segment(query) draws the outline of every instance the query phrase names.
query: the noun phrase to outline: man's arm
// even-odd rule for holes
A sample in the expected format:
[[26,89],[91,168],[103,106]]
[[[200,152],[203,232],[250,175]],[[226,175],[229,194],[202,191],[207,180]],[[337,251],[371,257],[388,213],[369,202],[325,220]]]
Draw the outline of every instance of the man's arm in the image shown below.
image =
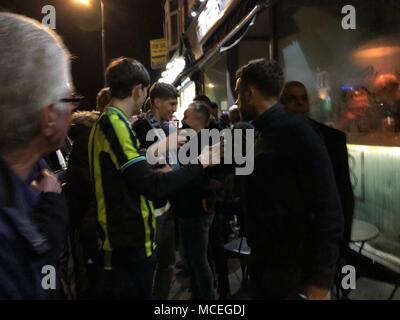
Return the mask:
[[[110,155],[116,169],[120,171],[128,186],[151,199],[162,199],[176,192],[196,179],[201,177],[203,173],[203,165],[188,165],[176,171],[167,173],[159,173],[153,170],[148,163],[145,157],[138,149],[134,132],[116,117],[113,115],[108,118],[104,118],[100,125],[102,131],[110,146]],[[203,153],[207,156],[209,154]]]
[[40,231],[46,238],[51,246],[50,254],[52,259],[56,262],[60,255],[65,244],[67,234],[68,220],[68,211],[66,203],[61,191],[61,186],[56,176],[52,173],[46,170],[43,170],[41,179],[33,181],[32,186],[41,192],[37,203],[33,210],[32,217],[37,224]]
[[333,283],[336,272],[339,255],[339,245],[343,235],[343,217],[342,210],[331,163],[328,153],[322,140],[315,132],[312,127],[304,125],[293,137],[300,140],[296,145],[300,148],[299,153],[302,155],[299,164],[302,174],[302,184],[307,197],[312,216],[312,224],[310,229],[312,242],[315,246],[311,255],[310,268],[309,273],[312,277],[309,281],[309,286],[315,294],[317,288],[328,290]]
[[337,141],[337,145],[336,149],[337,151],[335,155],[337,164],[334,167],[338,189],[341,199],[342,206],[344,217],[344,233],[343,250],[347,250],[348,243],[350,243],[351,229],[354,213],[355,200],[350,175],[349,160],[345,134],[341,133],[338,137]]
[[146,161],[140,161],[140,162],[133,164],[123,171],[123,176],[128,185],[132,188],[137,190],[149,199],[162,199],[174,194],[197,179],[201,178],[204,171],[202,165],[198,164],[198,165],[191,164],[183,167],[178,170],[165,173],[161,173],[154,171]]

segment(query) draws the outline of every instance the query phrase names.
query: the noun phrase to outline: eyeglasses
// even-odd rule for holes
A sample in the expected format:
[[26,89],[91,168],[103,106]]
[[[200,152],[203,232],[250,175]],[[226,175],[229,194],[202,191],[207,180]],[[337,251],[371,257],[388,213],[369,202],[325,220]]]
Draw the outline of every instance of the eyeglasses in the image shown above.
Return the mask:
[[65,98],[60,99],[59,102],[64,103],[66,103],[71,104],[75,106],[79,106],[80,103],[84,100],[85,100],[85,97],[80,95],[74,94],[72,94],[71,97]]

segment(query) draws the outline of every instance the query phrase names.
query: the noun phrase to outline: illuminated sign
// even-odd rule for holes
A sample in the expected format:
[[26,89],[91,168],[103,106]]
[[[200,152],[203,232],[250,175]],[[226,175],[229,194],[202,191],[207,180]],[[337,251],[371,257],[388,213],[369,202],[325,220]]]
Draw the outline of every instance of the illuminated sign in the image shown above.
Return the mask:
[[198,19],[198,23],[196,33],[197,31],[197,37],[199,42],[203,40],[206,35],[224,15],[226,10],[234,1],[232,0],[208,0],[205,8],[200,14]]
[[172,84],[176,79],[184,70],[186,66],[186,62],[184,58],[183,57],[179,57],[172,60],[167,64],[166,69],[162,74],[162,78],[158,81],[161,82]]
[[167,61],[167,56],[168,50],[167,43],[166,39],[163,38],[161,39],[150,40],[151,60],[151,65],[152,69],[159,69],[164,68],[165,65]]

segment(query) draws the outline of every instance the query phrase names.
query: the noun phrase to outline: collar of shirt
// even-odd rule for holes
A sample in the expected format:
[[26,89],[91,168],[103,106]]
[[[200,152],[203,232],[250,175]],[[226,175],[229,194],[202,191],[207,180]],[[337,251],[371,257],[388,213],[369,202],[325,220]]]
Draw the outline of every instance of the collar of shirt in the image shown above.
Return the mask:
[[263,128],[267,125],[276,117],[282,115],[285,111],[284,112],[284,107],[280,103],[276,103],[252,122],[252,124],[255,128],[258,131],[262,131]]
[[107,106],[105,109],[105,111],[109,110],[114,112],[118,114],[129,126],[131,129],[131,123],[128,118],[127,116],[122,110],[117,107],[113,106]]
[[153,129],[162,129],[164,132],[167,137],[172,131],[173,127],[170,121],[165,121],[161,123],[157,119],[152,111],[148,111],[146,115],[146,119],[150,125]]

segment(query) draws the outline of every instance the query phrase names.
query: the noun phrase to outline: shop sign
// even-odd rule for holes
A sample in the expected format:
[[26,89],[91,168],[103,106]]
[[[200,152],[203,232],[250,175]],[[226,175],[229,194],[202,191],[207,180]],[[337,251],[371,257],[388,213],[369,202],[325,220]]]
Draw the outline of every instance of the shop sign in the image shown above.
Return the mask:
[[224,15],[226,10],[235,0],[208,0],[205,9],[200,13],[196,30],[198,41],[201,42],[207,34],[216,24]]
[[176,79],[184,70],[186,66],[186,62],[184,58],[180,56],[172,60],[167,64],[166,69],[162,74],[162,78],[158,81],[161,82],[172,84]]
[[151,60],[151,68],[155,70],[164,68],[167,62],[167,56],[168,50],[167,43],[166,39],[163,38],[161,39],[150,40]]

